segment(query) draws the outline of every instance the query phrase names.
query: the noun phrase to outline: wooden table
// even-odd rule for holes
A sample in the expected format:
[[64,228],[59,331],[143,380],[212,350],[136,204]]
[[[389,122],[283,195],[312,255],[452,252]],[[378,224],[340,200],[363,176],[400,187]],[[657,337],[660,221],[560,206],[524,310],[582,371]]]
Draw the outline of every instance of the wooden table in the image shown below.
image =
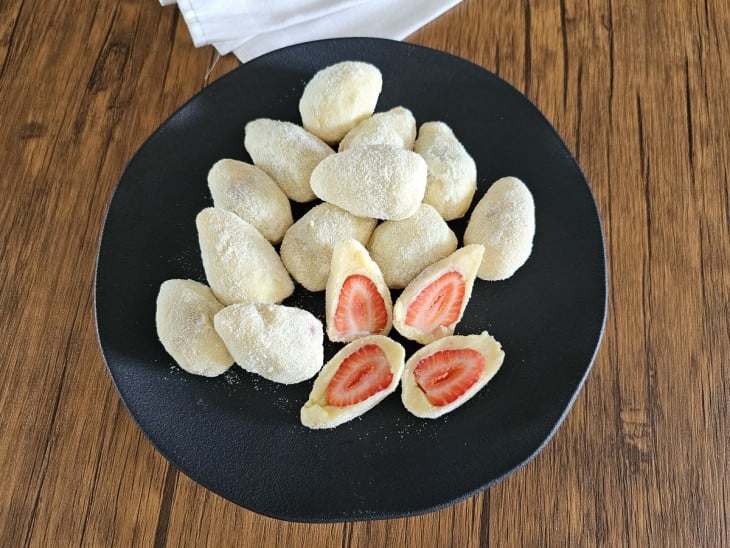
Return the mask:
[[95,335],[92,283],[97,246],[106,206],[122,168],[147,135],[199,89],[237,65],[235,58],[222,58],[207,77],[214,52],[193,48],[185,24],[175,8],[160,8],[154,0],[41,2],[37,0],[0,1],[0,288],[0,317],[5,356],[0,371],[0,545],[115,546],[162,544],[346,546],[604,545],[711,546],[730,545],[730,233],[728,178],[730,169],[730,5],[726,0],[594,0],[468,0],[408,39],[465,57],[493,71],[524,92],[556,127],[586,172],[603,218],[610,278],[610,304],[605,336],[591,375],[562,428],[536,459],[490,490],[442,511],[409,519],[324,525],[277,522],[238,507],[204,489],[169,465],[143,436],[123,406],[105,369]]

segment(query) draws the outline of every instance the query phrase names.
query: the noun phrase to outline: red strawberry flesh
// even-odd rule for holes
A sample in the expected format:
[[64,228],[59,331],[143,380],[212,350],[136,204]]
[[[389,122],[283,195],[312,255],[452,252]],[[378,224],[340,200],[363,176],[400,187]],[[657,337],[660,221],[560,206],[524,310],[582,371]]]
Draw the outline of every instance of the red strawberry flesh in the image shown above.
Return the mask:
[[326,395],[328,403],[333,406],[343,407],[359,403],[388,387],[392,381],[393,375],[388,361],[382,349],[373,343],[361,347],[346,357],[340,364],[335,374],[328,384]]
[[356,274],[347,277],[342,286],[334,316],[334,328],[342,339],[354,338],[371,334],[380,334],[386,328],[388,321],[388,315],[384,299],[371,279],[364,275]]
[[463,300],[465,295],[465,281],[462,273],[451,271],[444,274],[423,289],[410,304],[407,310],[405,323],[422,331],[428,333],[439,327],[447,327],[457,322],[461,318]]
[[435,406],[443,406],[453,402],[461,396],[478,381],[485,367],[484,357],[478,352],[472,349],[452,349],[438,351],[422,359],[413,370],[417,385],[422,389],[430,403]]

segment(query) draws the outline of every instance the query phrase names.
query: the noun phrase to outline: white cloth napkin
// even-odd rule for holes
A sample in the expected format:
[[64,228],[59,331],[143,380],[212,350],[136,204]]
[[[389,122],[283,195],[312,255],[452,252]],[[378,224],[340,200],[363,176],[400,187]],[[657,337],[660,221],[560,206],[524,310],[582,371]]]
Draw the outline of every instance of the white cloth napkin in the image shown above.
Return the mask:
[[400,40],[460,2],[462,0],[176,0],[159,0],[162,5],[177,4],[186,22],[195,46],[213,45],[221,55],[232,52],[243,62],[273,50],[297,43],[320,39],[359,36],[379,37]]

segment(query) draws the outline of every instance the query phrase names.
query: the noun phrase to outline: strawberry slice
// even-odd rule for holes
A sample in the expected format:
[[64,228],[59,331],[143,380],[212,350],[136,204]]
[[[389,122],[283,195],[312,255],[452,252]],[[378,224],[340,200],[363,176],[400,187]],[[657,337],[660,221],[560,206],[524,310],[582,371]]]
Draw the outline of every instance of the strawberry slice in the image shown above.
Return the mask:
[[363,401],[389,386],[393,378],[393,374],[385,354],[381,348],[374,344],[366,344],[346,357],[340,364],[336,372],[330,381],[327,390],[327,400],[330,405],[340,407],[352,405]]
[[421,360],[413,371],[417,384],[424,392],[429,402],[435,406],[444,406],[456,400],[478,381],[485,367],[485,360],[481,353],[471,349],[454,349],[438,351]]
[[344,340],[371,334],[381,334],[388,325],[388,314],[384,300],[373,281],[366,276],[359,274],[348,276],[342,285],[334,317],[334,326],[340,337]]
[[460,319],[465,292],[465,278],[460,272],[451,271],[446,273],[424,288],[411,303],[407,310],[405,323],[424,332],[430,332],[439,327],[447,327],[456,322]]

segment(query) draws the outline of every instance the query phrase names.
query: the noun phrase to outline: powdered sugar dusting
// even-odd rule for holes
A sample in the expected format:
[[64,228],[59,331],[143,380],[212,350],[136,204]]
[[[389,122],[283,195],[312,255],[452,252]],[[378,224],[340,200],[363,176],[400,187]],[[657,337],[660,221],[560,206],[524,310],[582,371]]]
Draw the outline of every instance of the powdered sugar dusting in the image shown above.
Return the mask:
[[227,307],[215,316],[215,327],[239,366],[272,381],[287,384],[297,383],[312,377],[319,371],[323,363],[323,328],[321,322],[307,311],[291,307],[269,304],[248,304],[243,303]]
[[426,122],[420,126],[418,137],[414,145],[414,151],[420,154],[428,164],[428,181],[424,201],[432,205],[447,221],[462,217],[468,210],[476,190],[476,165],[474,161],[456,137],[450,127],[442,122]]
[[505,177],[493,183],[473,211],[464,235],[464,243],[479,243],[485,246],[485,253],[478,275],[481,279],[498,280],[510,277],[528,258],[531,253],[535,229],[534,201],[528,188],[516,177]]
[[381,269],[387,285],[391,288],[403,288],[425,268],[433,263],[446,257],[456,250],[458,243],[456,236],[436,210],[432,206],[423,203],[412,217],[399,221],[385,221],[375,229],[368,245],[372,257]]
[[233,361],[224,344],[213,328],[213,317],[223,306],[208,287],[193,280],[172,279],[166,281],[161,285],[157,300],[156,314],[155,318],[158,336],[166,350],[182,368],[191,373],[206,376],[215,376],[222,373],[231,366]]
[[307,202],[313,200],[315,196],[311,189],[309,181],[312,171],[320,161],[335,153],[332,149],[320,139],[303,128],[290,122],[267,119],[258,119],[246,124],[244,145],[255,165],[271,176],[290,199],[297,202]]
[[332,253],[335,244],[346,239],[354,239],[364,244],[368,241],[376,224],[376,220],[356,216],[332,204],[324,203],[314,207],[295,223],[286,233],[280,249],[282,260],[287,269],[297,281],[310,291],[321,291],[325,289],[330,269]]
[[250,164],[230,159],[222,159],[215,163],[208,174],[208,183],[215,207],[231,211],[253,226],[270,242],[277,243],[281,241],[285,232],[293,222],[291,208],[288,198],[273,179],[262,170]]
[[325,141],[331,143],[337,142],[360,121],[372,115],[382,88],[382,76],[378,68],[370,64],[357,61],[343,61],[320,70],[306,85],[299,104],[299,108],[304,127]]
[[427,167],[425,161],[416,153],[388,145],[370,145],[347,150],[327,158],[320,163],[312,173],[311,186],[317,196],[342,208],[358,216],[389,220],[400,220],[411,216],[418,208],[423,199],[426,186]]
[[216,208],[206,208],[198,214],[196,221],[204,269],[211,288],[220,301],[227,305],[239,302],[280,302],[293,292],[294,286],[278,255],[273,247],[257,230],[233,213]]
[[224,381],[230,386],[237,386],[241,384],[241,380],[236,370],[231,368],[230,370],[226,372],[223,376]]
[[338,148],[339,152],[359,146],[365,146],[377,144],[385,144],[409,150],[413,148],[416,135],[416,124],[415,119],[411,111],[403,107],[397,107],[385,112],[377,113],[361,122],[346,134],[340,143]]

